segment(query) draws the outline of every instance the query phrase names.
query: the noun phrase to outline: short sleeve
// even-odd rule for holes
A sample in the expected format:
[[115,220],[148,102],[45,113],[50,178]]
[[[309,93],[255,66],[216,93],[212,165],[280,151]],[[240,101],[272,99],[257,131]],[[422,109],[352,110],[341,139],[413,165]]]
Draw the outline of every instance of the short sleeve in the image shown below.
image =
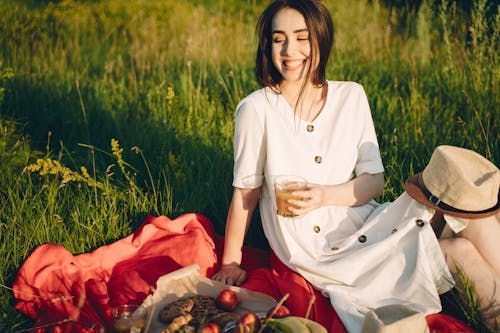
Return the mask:
[[264,176],[264,169],[266,157],[265,136],[265,119],[264,112],[255,107],[255,104],[250,100],[246,99],[239,103],[236,111],[233,148],[234,146],[234,157],[233,186],[240,188],[255,188],[259,187],[263,184]]
[[447,224],[455,234],[457,234],[461,231],[467,227],[469,219],[454,217],[450,215],[444,214],[444,218],[447,223]]
[[385,172],[381,158],[379,147],[372,117],[368,101],[366,95],[361,85],[360,90],[358,105],[360,114],[360,123],[362,127],[361,136],[358,145],[358,157],[355,169],[355,174],[358,176],[364,173],[373,174]]

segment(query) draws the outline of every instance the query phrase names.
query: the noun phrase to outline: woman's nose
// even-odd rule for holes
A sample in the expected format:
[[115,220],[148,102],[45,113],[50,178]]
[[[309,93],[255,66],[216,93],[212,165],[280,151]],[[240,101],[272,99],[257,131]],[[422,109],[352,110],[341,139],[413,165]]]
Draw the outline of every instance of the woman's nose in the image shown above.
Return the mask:
[[292,40],[288,40],[283,43],[282,54],[285,55],[293,55],[297,50],[297,42]]

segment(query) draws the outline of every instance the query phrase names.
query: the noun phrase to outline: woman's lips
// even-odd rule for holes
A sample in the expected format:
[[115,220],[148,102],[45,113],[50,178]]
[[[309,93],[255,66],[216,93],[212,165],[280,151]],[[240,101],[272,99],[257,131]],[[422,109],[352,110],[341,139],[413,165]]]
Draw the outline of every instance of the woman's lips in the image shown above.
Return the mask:
[[302,67],[302,66],[305,62],[306,61],[302,59],[300,60],[287,60],[283,61],[284,68],[289,71],[293,71],[298,69]]

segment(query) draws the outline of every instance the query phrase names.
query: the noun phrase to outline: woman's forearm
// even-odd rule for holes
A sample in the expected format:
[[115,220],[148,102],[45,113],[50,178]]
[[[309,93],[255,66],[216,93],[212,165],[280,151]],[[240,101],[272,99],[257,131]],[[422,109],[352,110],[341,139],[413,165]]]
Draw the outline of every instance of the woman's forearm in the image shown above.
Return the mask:
[[245,189],[235,188],[229,209],[226,223],[224,252],[222,260],[222,265],[238,265],[241,263],[242,255],[242,248],[245,236],[252,218],[252,215],[259,200],[260,196],[260,188],[252,189]]
[[351,206],[357,206],[365,204],[382,193],[384,186],[384,178],[383,173],[373,174],[367,174],[365,173],[343,184],[324,186],[324,205]]

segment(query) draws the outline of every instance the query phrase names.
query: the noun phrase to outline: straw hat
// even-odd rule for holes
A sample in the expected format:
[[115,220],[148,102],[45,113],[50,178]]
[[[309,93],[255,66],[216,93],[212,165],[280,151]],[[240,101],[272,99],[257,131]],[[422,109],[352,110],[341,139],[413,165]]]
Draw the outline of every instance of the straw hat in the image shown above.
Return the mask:
[[401,304],[393,304],[380,307],[374,310],[369,311],[365,316],[362,328],[361,333],[429,333],[429,329],[424,314],[408,306]]
[[451,146],[442,145],[435,149],[428,164],[423,171],[411,177],[406,181],[405,190],[413,199],[439,212],[453,216],[472,219],[485,217],[493,215],[500,211],[499,189],[500,183],[500,172],[496,166],[478,153],[467,149]]

